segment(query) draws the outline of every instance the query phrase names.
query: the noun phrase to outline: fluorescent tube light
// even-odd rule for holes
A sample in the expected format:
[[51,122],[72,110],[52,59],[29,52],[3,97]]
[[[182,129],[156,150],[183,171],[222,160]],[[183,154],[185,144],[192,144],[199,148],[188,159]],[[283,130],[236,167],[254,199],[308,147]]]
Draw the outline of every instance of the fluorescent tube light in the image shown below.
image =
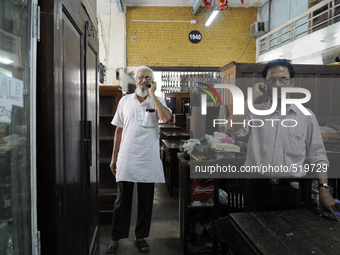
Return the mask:
[[0,56],[0,63],[7,64],[12,64],[14,61],[8,59],[2,58]]
[[219,10],[220,9],[216,8],[211,15],[205,24],[205,26],[209,26],[214,19],[217,15],[219,11]]

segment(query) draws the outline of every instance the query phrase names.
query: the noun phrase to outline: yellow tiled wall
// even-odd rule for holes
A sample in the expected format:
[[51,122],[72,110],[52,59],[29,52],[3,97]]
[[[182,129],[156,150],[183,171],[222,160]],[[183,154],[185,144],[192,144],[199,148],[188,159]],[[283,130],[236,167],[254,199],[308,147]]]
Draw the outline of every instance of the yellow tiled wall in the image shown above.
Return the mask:
[[[201,7],[194,17],[192,14],[193,8],[191,7],[127,7],[126,15],[127,37],[127,66],[134,66],[144,65],[162,67],[179,67],[183,66],[204,67],[220,67],[232,61],[254,63],[256,55],[256,39],[250,36],[250,25],[256,21],[257,12],[257,8],[231,8],[227,11],[220,11],[218,15],[209,27],[205,27],[205,23],[212,12]],[[202,35],[202,40],[198,44],[194,44],[189,41],[188,36],[191,30],[198,30]],[[197,20],[196,24],[181,22],[150,22],[132,21],[134,20],[165,20],[184,21]]]

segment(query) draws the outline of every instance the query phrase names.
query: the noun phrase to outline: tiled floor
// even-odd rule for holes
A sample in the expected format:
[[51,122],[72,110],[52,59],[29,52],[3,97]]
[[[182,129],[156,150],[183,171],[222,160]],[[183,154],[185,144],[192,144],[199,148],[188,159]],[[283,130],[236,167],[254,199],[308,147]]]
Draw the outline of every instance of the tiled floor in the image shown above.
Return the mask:
[[[150,231],[150,236],[146,239],[150,246],[150,250],[149,255],[179,255],[183,253],[179,237],[179,221],[178,190],[175,189],[173,198],[171,198],[165,184],[156,184],[151,230]],[[134,245],[133,241],[134,239],[134,229],[136,221],[136,199],[137,193],[135,187],[134,192],[133,207],[132,211],[130,231],[129,238],[120,240],[119,245],[118,255],[128,255],[141,254]],[[107,223],[107,224],[102,223],[100,226],[100,255],[104,255],[107,248],[110,242],[111,230],[111,224]]]

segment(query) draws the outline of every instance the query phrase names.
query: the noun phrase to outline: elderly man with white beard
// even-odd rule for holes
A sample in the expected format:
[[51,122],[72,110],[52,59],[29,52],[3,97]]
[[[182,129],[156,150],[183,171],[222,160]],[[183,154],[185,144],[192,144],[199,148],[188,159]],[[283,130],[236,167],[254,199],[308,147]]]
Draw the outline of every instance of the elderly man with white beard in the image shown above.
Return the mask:
[[118,193],[114,206],[111,242],[105,254],[113,254],[117,255],[118,243],[118,239],[127,238],[129,234],[133,188],[135,183],[137,183],[138,198],[137,215],[137,221],[135,231],[135,238],[134,242],[138,250],[143,253],[150,251],[148,243],[143,239],[149,236],[151,221],[155,183],[165,183],[162,164],[159,154],[158,120],[160,119],[166,123],[171,119],[172,115],[171,111],[166,105],[163,99],[155,95],[156,88],[156,84],[152,70],[145,66],[139,66],[135,72],[135,78],[136,90],[134,94],[124,96],[119,102],[116,114],[111,123],[116,126],[112,157],[110,165],[111,171],[116,177]]

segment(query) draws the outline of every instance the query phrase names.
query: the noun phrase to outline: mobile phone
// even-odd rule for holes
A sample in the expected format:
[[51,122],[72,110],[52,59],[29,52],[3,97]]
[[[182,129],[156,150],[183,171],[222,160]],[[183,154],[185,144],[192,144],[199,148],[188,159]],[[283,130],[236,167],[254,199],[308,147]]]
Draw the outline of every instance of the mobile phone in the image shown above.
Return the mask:
[[267,85],[266,85],[262,87],[261,87],[260,91],[263,93],[268,90]]
[[146,87],[151,88],[151,84],[146,84]]

